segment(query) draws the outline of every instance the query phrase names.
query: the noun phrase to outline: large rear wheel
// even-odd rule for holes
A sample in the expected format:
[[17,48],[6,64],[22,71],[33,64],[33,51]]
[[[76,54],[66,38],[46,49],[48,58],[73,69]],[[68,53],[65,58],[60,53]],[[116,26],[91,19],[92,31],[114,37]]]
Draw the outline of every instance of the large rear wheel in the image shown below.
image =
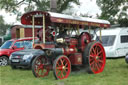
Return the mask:
[[44,56],[39,56],[35,58],[32,63],[32,71],[35,77],[43,77],[47,76],[50,70],[46,64],[47,64],[47,58]]
[[63,55],[59,56],[55,59],[53,66],[53,69],[54,75],[56,79],[64,79],[68,77],[71,71],[71,64],[69,59],[67,59],[69,58]]
[[106,61],[106,57],[104,49],[102,45],[100,44],[102,43],[96,42],[92,42],[88,44],[84,51],[83,56],[83,63],[85,66],[86,64],[88,69],[86,70],[90,73],[92,73],[96,74],[102,72],[104,69]]

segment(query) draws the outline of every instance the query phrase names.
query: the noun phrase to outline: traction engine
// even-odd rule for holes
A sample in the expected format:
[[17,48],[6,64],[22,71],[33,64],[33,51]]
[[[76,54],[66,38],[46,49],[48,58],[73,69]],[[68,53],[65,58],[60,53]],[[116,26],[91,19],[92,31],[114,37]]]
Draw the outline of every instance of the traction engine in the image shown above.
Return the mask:
[[[67,18],[68,16],[61,17],[63,16],[59,14],[50,13],[39,11],[35,11],[23,15],[21,19],[22,24],[33,25],[34,27],[34,24],[39,25],[43,23],[43,32],[41,36],[39,37],[42,37],[42,42],[36,43],[33,44],[33,48],[36,49],[40,49],[44,52],[42,53],[44,54],[35,56],[34,60],[32,62],[32,71],[35,77],[44,77],[48,75],[49,73],[49,71],[53,71],[54,75],[56,79],[64,79],[68,77],[70,73],[72,68],[76,66],[76,67],[79,66],[85,69],[87,72],[95,74],[99,73],[103,71],[105,66],[106,60],[105,52],[103,47],[102,44],[91,39],[91,35],[87,32],[83,32],[79,34],[79,29],[78,29],[74,27],[78,27],[81,25],[87,24],[86,18],[83,22],[84,18],[80,22],[80,19],[74,19],[71,17]],[[55,35],[51,35],[50,32],[50,31],[53,26],[55,32],[51,32],[52,33],[56,34]],[[76,32],[74,37],[71,33],[78,31]],[[94,24],[90,24],[91,20],[90,22],[87,22],[91,25],[96,25]],[[42,19],[43,16],[43,21]]]

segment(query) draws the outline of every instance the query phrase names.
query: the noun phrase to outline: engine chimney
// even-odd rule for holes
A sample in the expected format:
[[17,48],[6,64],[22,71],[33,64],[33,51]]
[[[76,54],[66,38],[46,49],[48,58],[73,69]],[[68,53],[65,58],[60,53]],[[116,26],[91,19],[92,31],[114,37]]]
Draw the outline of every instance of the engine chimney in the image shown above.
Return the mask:
[[51,0],[50,3],[50,11],[53,12],[57,12],[57,0]]

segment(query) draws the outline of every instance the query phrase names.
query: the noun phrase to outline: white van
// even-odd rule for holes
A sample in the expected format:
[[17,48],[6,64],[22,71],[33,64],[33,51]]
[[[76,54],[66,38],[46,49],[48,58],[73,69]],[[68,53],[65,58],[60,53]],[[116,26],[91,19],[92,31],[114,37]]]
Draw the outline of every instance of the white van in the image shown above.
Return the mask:
[[[102,30],[101,32],[102,38],[101,36],[102,42],[102,43],[104,47],[106,53],[106,57],[112,57],[110,58],[115,57],[121,57],[126,56],[126,53],[128,53],[128,27],[117,27],[115,28],[111,28]],[[97,31],[95,36],[94,39],[98,41],[100,38],[99,39],[100,33],[100,31]]]

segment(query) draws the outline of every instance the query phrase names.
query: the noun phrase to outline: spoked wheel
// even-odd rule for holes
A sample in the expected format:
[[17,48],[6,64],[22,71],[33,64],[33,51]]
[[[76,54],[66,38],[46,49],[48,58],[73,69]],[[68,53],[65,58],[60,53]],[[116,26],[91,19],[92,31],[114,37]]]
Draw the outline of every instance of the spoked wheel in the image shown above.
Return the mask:
[[91,73],[97,74],[98,73],[102,72],[104,69],[106,61],[106,57],[104,49],[102,45],[98,42],[91,42],[91,44],[90,42],[86,48],[85,47],[83,58],[84,64],[87,64],[88,68],[88,72]]
[[64,79],[68,77],[71,71],[71,65],[70,61],[66,56],[62,55],[60,56],[58,56],[54,62],[53,66],[53,70],[55,78],[58,79]]
[[32,65],[32,71],[35,77],[43,77],[47,76],[50,70],[46,64],[47,64],[47,58],[44,56],[40,56],[38,57],[37,57],[33,60]]

